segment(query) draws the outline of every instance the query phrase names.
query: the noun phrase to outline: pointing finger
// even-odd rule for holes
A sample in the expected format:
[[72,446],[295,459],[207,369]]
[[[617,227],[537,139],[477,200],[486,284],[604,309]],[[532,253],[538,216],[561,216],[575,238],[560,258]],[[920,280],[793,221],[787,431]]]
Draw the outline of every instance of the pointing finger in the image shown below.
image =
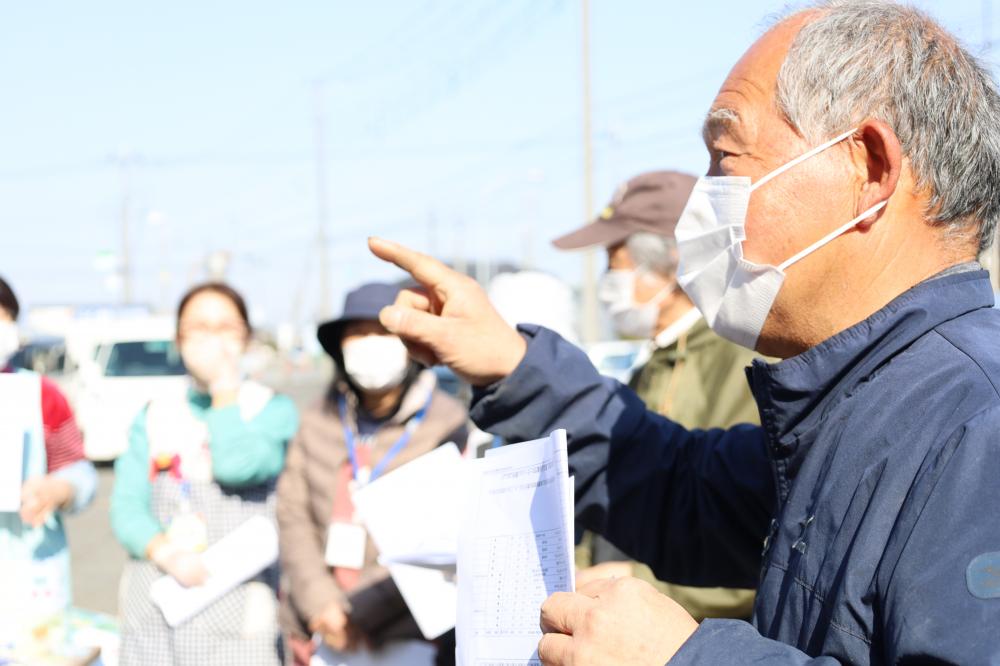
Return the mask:
[[421,284],[430,288],[439,288],[446,285],[460,275],[436,259],[410,249],[397,243],[377,238],[372,237],[368,239],[369,249],[379,258],[394,264],[408,273]]

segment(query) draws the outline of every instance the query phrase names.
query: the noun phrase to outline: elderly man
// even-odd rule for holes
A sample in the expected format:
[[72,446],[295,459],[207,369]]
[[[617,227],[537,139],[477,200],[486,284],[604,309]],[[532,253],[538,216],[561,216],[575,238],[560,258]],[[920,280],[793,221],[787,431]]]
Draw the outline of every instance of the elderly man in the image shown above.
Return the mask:
[[772,365],[755,362],[748,374],[763,426],[692,432],[648,412],[629,390],[597,376],[580,354],[543,329],[503,327],[472,283],[431,259],[373,240],[375,253],[411,271],[428,290],[407,295],[381,314],[387,327],[409,339],[414,354],[448,364],[480,388],[472,415],[481,426],[515,440],[561,425],[570,430],[579,522],[598,531],[665,578],[695,585],[758,586],[753,623],[710,619],[698,625],[672,601],[635,579],[601,580],[573,594],[554,594],[542,607],[541,658],[544,664],[780,663],[785,664],[1000,663],[1000,439],[1000,319],[987,276],[973,261],[993,236],[1000,209],[1000,100],[989,74],[939,26],[913,9],[870,0],[827,1],[784,20],[759,39],[734,67],[710,109],[704,134],[711,157],[710,176],[698,184],[678,226],[681,283],[717,332],[785,360]]
[[[629,385],[649,408],[688,428],[728,427],[741,423],[760,424],[757,409],[745,380],[744,369],[754,358],[754,353],[714,334],[690,299],[679,287],[677,273],[678,255],[674,229],[697,180],[692,176],[674,171],[657,171],[640,174],[619,186],[612,200],[592,222],[552,241],[558,249],[573,250],[597,246],[607,251],[608,269],[602,276],[598,293],[620,336],[647,340],[636,362]],[[648,567],[628,561],[626,555],[602,538],[588,533],[577,549],[578,584],[617,575],[631,575],[652,582],[657,589],[674,599],[698,620],[713,617],[750,618],[754,594],[750,590],[692,587],[657,581]]]

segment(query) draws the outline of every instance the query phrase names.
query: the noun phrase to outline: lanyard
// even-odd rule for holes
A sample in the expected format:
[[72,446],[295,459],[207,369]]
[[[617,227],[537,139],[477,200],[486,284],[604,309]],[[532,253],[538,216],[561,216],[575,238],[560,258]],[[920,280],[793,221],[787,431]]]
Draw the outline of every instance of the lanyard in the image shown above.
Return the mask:
[[[368,479],[363,480],[364,483],[369,483],[375,480],[384,473],[392,459],[402,451],[408,443],[413,433],[419,426],[425,418],[433,396],[433,392],[425,404],[407,423],[403,434],[392,446],[372,469]],[[338,401],[341,421],[344,429],[345,439],[354,479],[358,480],[359,467],[356,452],[355,435],[347,420],[347,406],[344,396],[340,395]]]

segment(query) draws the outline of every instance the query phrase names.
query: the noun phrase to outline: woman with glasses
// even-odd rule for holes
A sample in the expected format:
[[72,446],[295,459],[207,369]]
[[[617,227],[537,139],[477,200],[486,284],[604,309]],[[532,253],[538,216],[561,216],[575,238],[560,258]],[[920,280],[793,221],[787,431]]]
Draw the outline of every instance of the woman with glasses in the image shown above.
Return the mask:
[[121,663],[125,666],[206,664],[279,665],[284,653],[276,621],[278,574],[276,563],[235,588],[187,621],[171,628],[149,596],[151,583],[166,574],[186,588],[204,583],[209,575],[201,556],[205,549],[257,515],[275,521],[275,482],[284,465],[286,445],[298,427],[298,414],[291,400],[241,376],[241,363],[251,332],[245,301],[234,289],[220,282],[195,286],[181,300],[177,315],[177,345],[191,381],[186,394],[152,400],[137,417],[132,427],[128,451],[116,461],[111,513],[113,530],[132,558],[125,568],[120,593],[122,624]]

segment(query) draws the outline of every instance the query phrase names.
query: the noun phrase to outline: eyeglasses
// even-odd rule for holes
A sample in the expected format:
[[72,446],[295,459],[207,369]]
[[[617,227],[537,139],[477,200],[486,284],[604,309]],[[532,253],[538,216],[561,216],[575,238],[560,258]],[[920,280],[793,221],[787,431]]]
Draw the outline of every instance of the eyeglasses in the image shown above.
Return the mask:
[[199,322],[187,323],[182,322],[178,328],[178,333],[180,337],[191,338],[199,337],[222,336],[234,338],[242,338],[247,334],[247,329],[244,323],[229,322],[213,325]]

